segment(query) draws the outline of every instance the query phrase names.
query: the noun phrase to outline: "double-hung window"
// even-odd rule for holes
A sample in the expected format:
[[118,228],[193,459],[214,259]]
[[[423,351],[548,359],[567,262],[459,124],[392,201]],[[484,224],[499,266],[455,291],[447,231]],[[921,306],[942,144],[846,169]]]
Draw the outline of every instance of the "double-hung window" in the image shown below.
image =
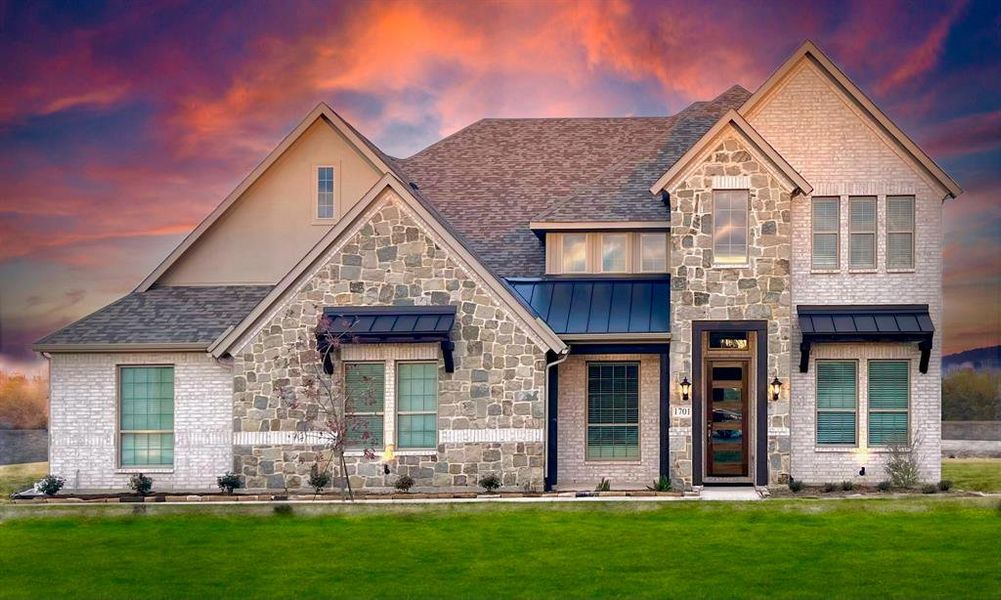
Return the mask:
[[746,264],[748,260],[748,224],[749,194],[748,190],[714,190],[713,195],[713,241],[714,263],[719,264]]
[[914,267],[915,200],[913,196],[888,196],[886,207],[886,255],[887,269],[910,269]]
[[909,374],[909,362],[896,360],[874,360],[868,362],[868,442],[870,446],[894,444],[905,444],[908,440]]
[[384,443],[385,363],[348,362],[344,364],[345,414],[345,448],[354,450],[363,449],[383,449]]
[[839,260],[840,199],[836,197],[817,197],[812,200],[812,268],[817,269],[839,269]]
[[832,361],[824,360],[816,362],[816,388],[817,406],[816,439],[818,445],[856,445],[857,389],[857,364],[853,361]]
[[331,219],[335,217],[335,170],[333,166],[319,166],[316,170],[316,195],[317,211],[316,215],[318,219]]
[[173,366],[122,366],[119,371],[120,433],[120,465],[127,468],[136,467],[169,467],[173,465],[174,447],[174,372]]
[[850,202],[850,268],[874,269],[876,265],[876,234],[877,226],[876,197],[851,197]]
[[635,363],[588,363],[586,459],[591,460],[630,460],[639,458],[639,365]]
[[397,380],[398,388],[397,425],[398,447],[402,449],[428,449],[437,447],[437,415],[438,393],[437,386],[438,372],[437,363],[399,363]]

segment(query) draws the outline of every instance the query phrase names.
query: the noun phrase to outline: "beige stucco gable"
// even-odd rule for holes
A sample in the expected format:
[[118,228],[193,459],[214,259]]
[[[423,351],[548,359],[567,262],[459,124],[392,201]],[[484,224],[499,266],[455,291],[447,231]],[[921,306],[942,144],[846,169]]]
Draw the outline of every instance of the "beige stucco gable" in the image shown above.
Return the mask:
[[335,172],[335,215],[344,215],[383,174],[324,117],[315,120],[232,204],[169,268],[157,281],[157,285],[274,284],[330,229],[332,223],[316,220],[316,168],[321,165],[333,165]]

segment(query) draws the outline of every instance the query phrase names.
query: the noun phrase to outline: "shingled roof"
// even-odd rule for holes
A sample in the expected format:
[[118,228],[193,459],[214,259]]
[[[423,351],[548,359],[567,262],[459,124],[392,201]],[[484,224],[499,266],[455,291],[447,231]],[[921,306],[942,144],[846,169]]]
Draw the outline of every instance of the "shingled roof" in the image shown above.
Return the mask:
[[545,250],[529,228],[530,221],[664,221],[669,215],[661,200],[649,193],[649,187],[729,109],[739,107],[751,94],[735,85],[710,102],[697,102],[672,117],[483,119],[405,159],[396,159],[395,164],[449,223],[463,234],[464,240],[491,270],[504,277],[544,275]]
[[155,288],[142,292],[134,292],[107,306],[39,340],[34,346],[35,351],[53,350],[66,345],[122,346],[148,344],[152,345],[206,347],[231,326],[236,326],[267,294],[273,286],[175,286]]

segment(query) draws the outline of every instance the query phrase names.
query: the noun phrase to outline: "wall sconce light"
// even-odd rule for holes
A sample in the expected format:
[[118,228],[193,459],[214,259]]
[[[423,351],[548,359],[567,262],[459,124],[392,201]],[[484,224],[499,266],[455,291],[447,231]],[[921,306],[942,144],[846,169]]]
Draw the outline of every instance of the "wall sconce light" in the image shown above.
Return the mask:
[[679,390],[681,394],[683,401],[688,401],[690,396],[691,384],[688,380],[686,375],[679,384]]
[[775,377],[770,384],[770,388],[773,401],[778,401],[779,397],[783,384],[777,377],[777,373]]
[[866,467],[864,466],[862,466],[858,472],[859,476],[865,476],[866,474]]

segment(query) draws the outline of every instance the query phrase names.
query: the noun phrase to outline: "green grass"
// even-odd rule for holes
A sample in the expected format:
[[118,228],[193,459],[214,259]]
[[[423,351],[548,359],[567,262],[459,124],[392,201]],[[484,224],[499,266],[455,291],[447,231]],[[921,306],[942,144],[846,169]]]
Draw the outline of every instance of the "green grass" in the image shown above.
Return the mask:
[[967,459],[944,459],[942,463],[942,478],[953,482],[955,489],[991,492],[1001,492],[1001,459],[977,458]]
[[37,463],[26,463],[0,466],[0,503],[9,502],[9,495],[30,486],[47,474],[48,462],[39,462]]
[[151,507],[145,515],[107,516],[132,510],[129,506],[73,508],[6,507],[0,515],[20,515],[0,522],[0,597],[173,597],[516,598],[537,597],[832,598],[1001,598],[1001,510],[996,499],[933,498],[898,500],[771,501],[760,503],[629,503],[553,505],[473,505],[320,507],[299,505],[292,516],[271,515],[268,507]]

